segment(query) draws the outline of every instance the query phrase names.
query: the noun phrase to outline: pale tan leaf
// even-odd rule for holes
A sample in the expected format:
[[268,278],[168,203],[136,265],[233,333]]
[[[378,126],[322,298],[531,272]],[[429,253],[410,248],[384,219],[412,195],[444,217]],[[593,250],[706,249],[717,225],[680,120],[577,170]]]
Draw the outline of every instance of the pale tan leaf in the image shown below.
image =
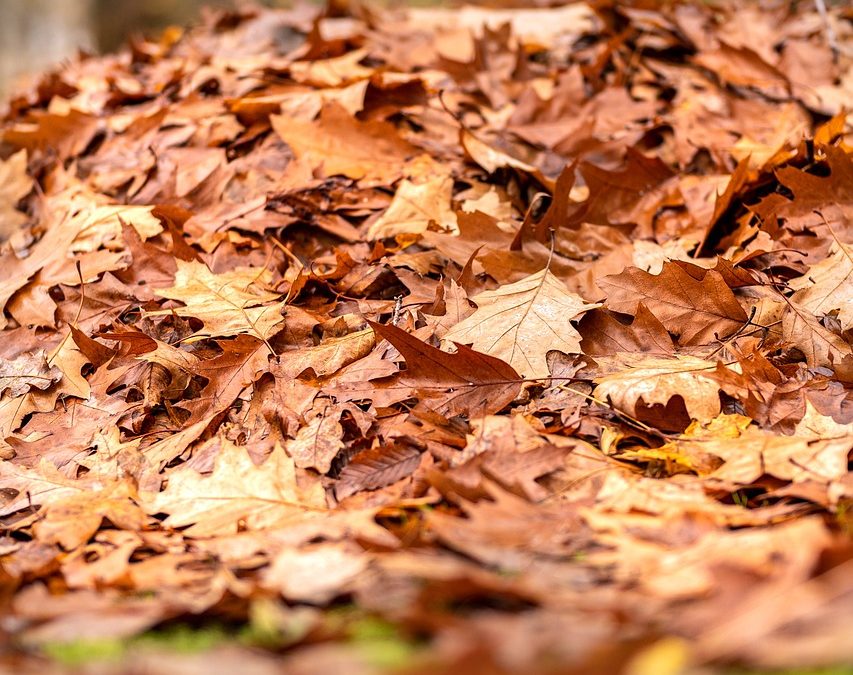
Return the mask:
[[300,468],[312,468],[323,474],[327,473],[330,469],[332,461],[345,446],[342,440],[343,430],[339,420],[340,413],[327,415],[319,414],[299,430],[295,438],[287,441],[285,447],[288,454],[293,459],[296,466]]
[[566,353],[579,353],[581,336],[570,322],[588,310],[599,306],[585,303],[581,297],[571,292],[549,270],[545,269],[515,283],[504,285],[493,291],[486,291],[472,298],[478,308],[473,314],[450,329],[443,339],[473,345],[474,349],[498,358],[508,363],[524,377],[533,378],[547,377],[549,372],[545,356],[548,350],[557,350]]
[[837,311],[842,330],[847,330],[853,326],[853,246],[835,241],[829,255],[818,263],[810,267],[806,274],[789,282],[789,286],[796,291],[790,299],[804,309],[816,315],[826,315]]
[[159,296],[183,302],[184,307],[146,312],[146,316],[159,316],[173,314],[200,319],[206,327],[193,335],[197,339],[213,336],[223,337],[247,334],[265,340],[275,333],[277,326],[285,320],[282,314],[284,301],[276,302],[283,294],[266,289],[263,281],[268,278],[268,272],[262,269],[250,268],[241,268],[214,275],[206,265],[196,261],[186,262],[178,259],[174,286],[155,290]]
[[168,527],[191,526],[185,531],[188,536],[204,536],[237,532],[241,526],[254,530],[273,528],[292,519],[319,516],[325,509],[325,500],[319,484],[307,491],[297,486],[294,462],[285,453],[281,447],[277,447],[261,465],[256,466],[245,449],[224,438],[211,476],[203,476],[190,467],[182,467],[168,475],[168,485],[163,492],[153,495],[144,495],[143,506],[149,514],[164,513],[169,515],[163,524]]
[[351,585],[365,570],[369,561],[367,557],[356,545],[340,542],[319,544],[298,550],[287,548],[278,553],[267,570],[263,574],[262,583],[264,587],[277,590],[286,599],[295,602],[323,604],[350,589]]
[[38,351],[25,353],[18,356],[13,360],[0,359],[0,395],[7,391],[11,397],[21,396],[34,388],[41,390],[47,389],[62,378],[62,371],[54,365],[50,365],[47,360],[47,354],[43,349]]
[[325,339],[319,345],[282,353],[279,357],[280,372],[289,377],[296,377],[309,368],[313,370],[316,376],[321,377],[332,375],[342,368],[369,354],[375,343],[374,332],[368,328],[344,336]]
[[672,397],[679,396],[683,399],[688,413],[694,419],[707,422],[720,414],[719,384],[714,378],[717,363],[690,356],[681,355],[676,358],[647,357],[625,354],[616,358],[624,357],[624,369],[595,379],[597,386],[593,393],[598,399],[609,400],[617,409],[635,417],[641,402],[648,406],[655,404],[666,405]]
[[386,211],[369,228],[367,238],[371,240],[393,237],[399,234],[419,234],[425,232],[433,221],[443,231],[453,234],[458,232],[456,217],[450,203],[452,194],[453,180],[450,174],[431,176],[426,182],[418,183],[405,179],[398,185],[394,198]]
[[853,350],[849,344],[838,335],[825,327],[820,322],[810,311],[798,305],[794,300],[788,302],[782,320],[782,334],[784,340],[800,350],[804,354],[808,366],[833,366],[853,354]]

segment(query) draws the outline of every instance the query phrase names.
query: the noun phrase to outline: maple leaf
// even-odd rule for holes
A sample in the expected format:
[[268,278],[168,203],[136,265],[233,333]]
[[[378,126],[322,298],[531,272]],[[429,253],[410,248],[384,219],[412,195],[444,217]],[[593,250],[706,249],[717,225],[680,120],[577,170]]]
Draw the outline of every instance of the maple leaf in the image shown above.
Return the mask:
[[472,345],[477,350],[503,360],[526,378],[544,378],[550,375],[545,356],[549,350],[557,350],[568,354],[580,352],[581,336],[570,322],[588,310],[600,306],[585,303],[577,294],[571,292],[546,268],[515,283],[501,286],[493,291],[486,291],[472,298],[478,309],[470,316],[452,327],[443,339]]
[[170,473],[166,490],[156,494],[141,495],[144,507],[149,514],[163,513],[168,515],[163,525],[173,528],[189,526],[184,532],[188,536],[199,537],[237,532],[240,526],[255,530],[273,528],[289,521],[320,516],[325,509],[325,499],[319,485],[305,491],[297,485],[294,464],[281,447],[276,447],[261,465],[255,465],[246,450],[223,438],[211,476],[203,476],[190,467],[182,467]]
[[177,270],[174,287],[157,289],[155,293],[159,296],[183,302],[185,306],[176,308],[146,312],[146,316],[175,315],[200,319],[206,328],[193,334],[194,340],[206,337],[223,337],[247,334],[265,340],[274,334],[278,325],[284,321],[282,313],[285,301],[275,302],[282,294],[265,289],[262,283],[265,277],[263,271],[248,268],[232,270],[221,274],[213,274],[205,264],[197,262],[177,260]]
[[679,335],[681,344],[702,344],[721,339],[741,329],[748,317],[719,272],[697,268],[695,272],[700,278],[690,273],[680,264],[670,262],[664,264],[662,272],[657,276],[632,267],[617,275],[608,276],[598,282],[607,294],[606,307],[614,311],[635,315],[641,301],[670,332]]
[[406,361],[407,369],[401,376],[400,380],[423,392],[427,398],[439,398],[433,405],[436,411],[448,416],[466,414],[472,417],[500,410],[515,398],[521,388],[521,379],[517,372],[509,365],[497,358],[477,352],[463,345],[457,344],[457,353],[449,354],[427,344],[396,327],[368,322],[376,333],[387,340],[398,349]]

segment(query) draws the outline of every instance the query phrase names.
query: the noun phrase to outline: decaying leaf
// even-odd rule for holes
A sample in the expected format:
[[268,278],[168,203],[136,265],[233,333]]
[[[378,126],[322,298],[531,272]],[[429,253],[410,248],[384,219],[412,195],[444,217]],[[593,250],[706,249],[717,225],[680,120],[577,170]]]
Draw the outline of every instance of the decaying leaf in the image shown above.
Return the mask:
[[704,422],[710,421],[720,413],[721,405],[719,396],[720,386],[714,375],[718,364],[694,357],[682,356],[675,358],[645,357],[629,357],[617,358],[625,369],[596,379],[596,387],[593,393],[597,398],[610,401],[616,408],[633,416],[637,416],[639,406],[659,404],[666,406],[673,397],[680,397],[683,401],[690,418]]
[[520,388],[521,378],[510,365],[499,359],[476,351],[458,343],[456,354],[444,352],[421,341],[396,327],[370,323],[372,329],[397,348],[406,360],[407,368],[400,379],[414,388],[423,390],[427,399],[437,399],[432,404],[437,412],[449,416],[461,414],[476,416],[500,410],[515,398]]
[[600,285],[608,293],[606,305],[610,310],[635,315],[641,301],[669,331],[678,335],[682,344],[701,344],[724,338],[740,329],[747,320],[747,315],[719,273],[713,270],[695,270],[699,278],[689,273],[683,266],[673,263],[666,263],[660,275],[653,275],[635,268],[630,268],[620,274],[602,279]]
[[810,268],[807,274],[791,281],[790,286],[796,291],[791,299],[804,309],[818,316],[836,313],[842,330],[847,330],[853,327],[853,246],[834,241],[830,254],[820,262]]
[[389,485],[409,475],[420,465],[421,453],[415,448],[403,446],[387,446],[367,450],[355,455],[341,473],[335,487],[335,495],[340,500],[362,490],[371,490]]
[[297,157],[329,176],[338,174],[368,181],[390,183],[405,174],[405,162],[418,154],[418,150],[400,137],[393,126],[385,122],[361,122],[355,119],[340,105],[332,103],[324,107],[317,122],[305,122],[283,116],[272,116],[271,121],[276,132],[293,150]]
[[0,161],[0,242],[6,240],[22,226],[27,220],[26,215],[17,209],[18,202],[29,193],[32,188],[32,179],[27,173],[27,151],[22,149],[4,161]]
[[45,390],[61,379],[62,371],[56,366],[48,363],[47,355],[43,349],[35,352],[21,354],[13,360],[0,360],[0,394],[7,391],[11,397],[20,396],[31,389]]

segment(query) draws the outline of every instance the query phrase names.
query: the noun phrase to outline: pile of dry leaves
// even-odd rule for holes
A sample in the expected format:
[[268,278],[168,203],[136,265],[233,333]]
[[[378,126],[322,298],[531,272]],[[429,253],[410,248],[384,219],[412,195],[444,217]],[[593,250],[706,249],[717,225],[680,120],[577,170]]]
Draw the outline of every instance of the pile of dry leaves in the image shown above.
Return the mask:
[[[38,670],[48,646],[130,636],[173,623],[252,628],[252,647],[227,644],[192,658],[255,672],[376,672],[394,648],[410,668],[433,672],[673,673],[706,667],[816,665],[853,660],[852,447],[853,443],[853,158],[843,106],[853,104],[852,11],[837,8],[823,19],[811,2],[750,4],[733,10],[680,2],[661,10],[603,2],[523,10],[456,9],[382,13],[359,4],[209,14],[197,30],[169,30],[155,42],[136,38],[122,54],[73,61],[12,102],[2,123],[0,177],[0,560],[6,667]],[[355,635],[367,619],[395,636],[367,651]]]

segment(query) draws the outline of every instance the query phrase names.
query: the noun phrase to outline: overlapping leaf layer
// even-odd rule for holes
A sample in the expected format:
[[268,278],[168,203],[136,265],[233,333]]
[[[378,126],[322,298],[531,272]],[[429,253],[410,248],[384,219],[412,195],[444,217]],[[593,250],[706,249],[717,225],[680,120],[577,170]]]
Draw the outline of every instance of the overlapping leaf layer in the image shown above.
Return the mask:
[[[0,130],[0,571],[5,635],[14,646],[4,664],[24,673],[59,643],[127,638],[172,622],[251,628],[257,650],[196,656],[208,673],[237,661],[246,672],[378,672],[398,651],[416,672],[673,673],[737,663],[761,666],[822,665],[851,660],[853,450],[853,157],[845,108],[853,105],[850,9],[818,14],[808,2],[716,7],[716,3],[666,3],[666,10],[606,1],[543,8],[379,11],[355,2],[282,11],[209,12],[200,27],[142,40],[117,55],[78,58],[11,101]],[[356,639],[366,619],[393,631],[378,653]],[[149,653],[138,653],[140,673],[166,668]]]

